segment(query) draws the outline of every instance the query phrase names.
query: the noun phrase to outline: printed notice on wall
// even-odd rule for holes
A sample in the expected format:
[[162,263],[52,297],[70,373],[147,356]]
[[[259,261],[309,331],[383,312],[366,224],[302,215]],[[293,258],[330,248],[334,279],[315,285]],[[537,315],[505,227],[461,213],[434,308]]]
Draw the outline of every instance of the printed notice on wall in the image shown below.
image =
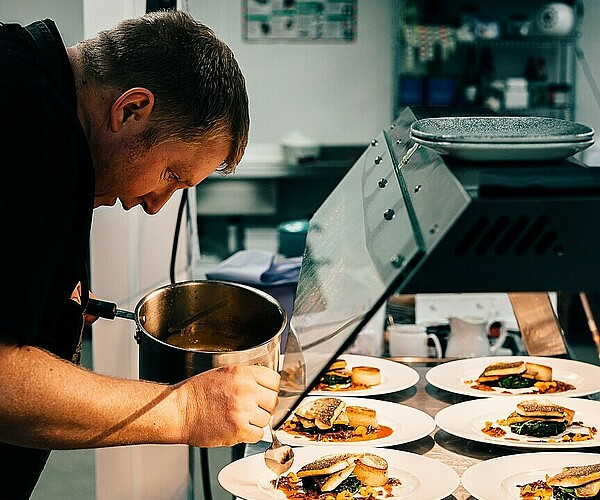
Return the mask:
[[357,24],[357,0],[324,0],[318,1],[296,0],[242,0],[242,37],[249,42],[324,42],[343,43],[354,42],[356,38]]

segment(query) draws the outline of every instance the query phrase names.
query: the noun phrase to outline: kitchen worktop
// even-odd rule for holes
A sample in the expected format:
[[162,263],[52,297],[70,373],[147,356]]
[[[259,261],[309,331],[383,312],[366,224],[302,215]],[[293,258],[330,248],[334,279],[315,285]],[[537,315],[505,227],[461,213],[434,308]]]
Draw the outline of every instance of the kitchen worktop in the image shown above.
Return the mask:
[[[413,442],[390,447],[394,449],[418,454],[444,463],[452,468],[461,476],[469,467],[485,460],[507,455],[521,453],[530,453],[535,450],[511,448],[476,442],[454,436],[436,427],[428,436]],[[420,361],[415,363],[408,362],[419,374],[420,378],[417,384],[405,390],[385,395],[376,396],[377,399],[394,402],[416,408],[434,417],[442,409],[453,404],[474,399],[470,397],[452,393],[436,388],[427,382],[425,376],[434,363]],[[460,485],[446,500],[471,500],[475,499]],[[269,443],[260,442],[255,445],[247,446],[246,456],[264,451]],[[586,451],[599,452],[597,448],[585,448],[577,451]],[[600,401],[600,392],[588,397]],[[391,358],[397,361],[400,358]]]
[[[285,164],[278,147],[248,151],[233,174],[225,175],[215,173],[209,176],[195,188],[199,230],[201,234],[201,248],[216,249],[220,259],[240,249],[247,248],[245,231],[249,228],[275,228],[280,222],[309,218],[333,190],[364,151],[368,145],[347,145],[343,146],[322,146],[319,158],[297,164]],[[227,253],[218,249],[227,248]]]
[[224,176],[216,173],[205,179],[210,181],[221,180],[262,179],[270,179],[320,177],[340,177],[347,171],[366,148],[368,144],[363,145],[323,146],[319,157],[309,161],[301,162],[297,164],[289,164],[276,155],[248,155],[243,158],[234,174]]

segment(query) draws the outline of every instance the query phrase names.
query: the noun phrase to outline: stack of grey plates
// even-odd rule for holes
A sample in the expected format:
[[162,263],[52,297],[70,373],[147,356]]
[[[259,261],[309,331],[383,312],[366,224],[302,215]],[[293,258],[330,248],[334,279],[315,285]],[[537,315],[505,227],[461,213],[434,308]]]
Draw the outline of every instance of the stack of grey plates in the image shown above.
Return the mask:
[[561,160],[584,150],[594,144],[594,130],[590,127],[580,123],[549,117],[525,116],[465,116],[463,117],[450,117],[428,118],[415,121],[410,128],[410,137],[416,143],[441,154],[445,154],[468,161],[550,161]]

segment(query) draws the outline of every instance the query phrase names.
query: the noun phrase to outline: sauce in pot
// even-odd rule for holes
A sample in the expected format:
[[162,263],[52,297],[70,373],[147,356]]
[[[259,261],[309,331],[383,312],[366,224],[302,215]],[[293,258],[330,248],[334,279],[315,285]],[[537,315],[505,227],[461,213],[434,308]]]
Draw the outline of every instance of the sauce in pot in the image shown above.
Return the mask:
[[203,329],[201,330],[194,330],[185,329],[172,332],[161,340],[174,346],[193,351],[220,352],[227,352],[243,350],[250,348],[247,339],[234,335],[230,332]]

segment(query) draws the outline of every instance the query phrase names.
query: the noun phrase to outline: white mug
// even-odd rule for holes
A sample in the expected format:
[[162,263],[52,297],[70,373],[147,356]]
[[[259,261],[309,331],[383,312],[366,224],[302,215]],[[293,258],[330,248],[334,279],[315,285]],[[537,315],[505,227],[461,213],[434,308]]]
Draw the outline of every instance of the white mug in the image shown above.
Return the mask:
[[391,357],[402,357],[406,356],[428,358],[429,354],[428,340],[432,339],[435,349],[435,357],[442,358],[442,349],[438,338],[435,334],[427,333],[426,327],[422,325],[406,324],[391,325],[388,329],[389,341],[389,352]]

